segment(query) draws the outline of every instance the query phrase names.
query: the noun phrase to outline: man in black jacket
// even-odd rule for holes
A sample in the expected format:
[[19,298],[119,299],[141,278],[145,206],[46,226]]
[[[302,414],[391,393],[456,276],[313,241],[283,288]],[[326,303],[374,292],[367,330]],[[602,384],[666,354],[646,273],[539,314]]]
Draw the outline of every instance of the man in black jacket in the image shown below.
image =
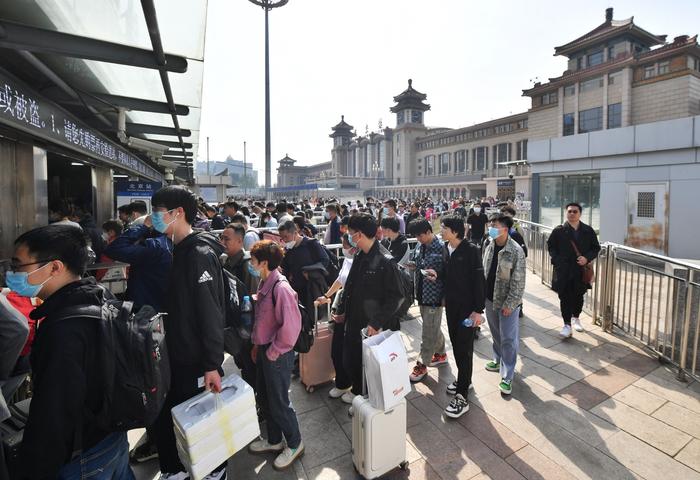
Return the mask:
[[82,230],[66,225],[51,225],[30,230],[17,238],[10,272],[5,276],[8,286],[22,296],[41,298],[45,302],[30,314],[33,319],[44,318],[36,335],[31,354],[33,397],[28,421],[23,436],[20,462],[22,470],[20,478],[36,479],[53,478],[80,478],[82,471],[100,471],[104,478],[135,478],[128,464],[128,444],[126,432],[109,432],[99,427],[92,412],[99,412],[105,394],[99,366],[99,342],[98,325],[93,318],[75,317],[59,319],[64,309],[84,305],[101,306],[110,294],[96,284],[92,278],[81,279],[88,261],[87,240]]
[[407,253],[409,252],[408,241],[405,235],[404,235],[399,232],[400,224],[397,218],[386,217],[381,220],[381,225],[383,234],[383,238],[381,244],[387,249],[398,264],[404,264],[408,259]]
[[458,371],[457,381],[448,386],[447,392],[456,396],[446,408],[445,413],[448,417],[458,418],[469,410],[468,391],[470,387],[473,367],[473,344],[477,327],[481,324],[485,300],[484,279],[484,272],[478,247],[464,239],[465,233],[465,225],[461,215],[449,215],[442,218],[442,238],[447,241],[445,248],[449,257],[445,269],[444,277],[446,314],[449,334]]
[[[225,298],[223,274],[219,258],[223,251],[223,247],[215,236],[206,232],[193,232],[192,225],[197,215],[197,200],[193,194],[181,186],[168,186],[157,191],[152,198],[153,215],[151,220],[155,229],[172,238],[174,246],[172,267],[168,278],[162,280],[168,284],[168,295],[164,307],[168,315],[165,319],[166,339],[171,366],[171,386],[162,411],[154,426],[159,456],[161,478],[178,479],[187,478],[177,452],[170,409],[202,391],[198,384],[198,378],[203,376],[205,389],[217,392],[221,389],[222,364],[224,359]],[[218,480],[226,478],[225,463],[215,470],[211,479]]]
[[589,226],[580,221],[582,210],[581,204],[575,203],[569,203],[566,207],[567,222],[554,228],[547,241],[548,249],[554,269],[552,283],[552,289],[558,293],[564,325],[559,335],[565,338],[572,337],[572,323],[575,330],[581,333],[584,329],[580,322],[579,316],[583,308],[584,295],[591,285],[583,281],[582,274],[583,267],[594,260],[600,251],[600,245],[595,231]]
[[[345,285],[344,292],[338,310],[344,312],[345,331],[343,353],[345,367],[352,380],[352,393],[358,395],[362,393],[362,329],[366,327],[368,335],[373,336],[381,330],[399,330],[397,314],[403,298],[399,285],[399,275],[398,268],[390,253],[377,242],[375,238],[377,227],[376,219],[368,213],[360,213],[350,217],[348,229],[349,243],[360,250],[355,256]],[[343,323],[342,319],[334,318],[335,323]]]

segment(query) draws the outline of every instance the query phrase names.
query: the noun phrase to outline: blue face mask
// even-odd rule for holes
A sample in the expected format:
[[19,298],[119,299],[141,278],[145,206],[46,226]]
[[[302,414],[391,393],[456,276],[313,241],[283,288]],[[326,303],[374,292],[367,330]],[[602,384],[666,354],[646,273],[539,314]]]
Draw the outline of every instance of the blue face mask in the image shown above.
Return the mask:
[[500,236],[500,232],[498,228],[494,227],[489,227],[488,235],[494,240]]
[[389,213],[389,209],[388,207],[384,207],[382,211],[384,216],[387,216]]
[[47,262],[47,264],[31,272],[19,272],[7,271],[5,275],[5,280],[8,288],[21,296],[28,297],[36,297],[42,288],[52,277],[50,277],[40,284],[35,285],[28,282],[28,276],[40,270],[49,265]]
[[176,219],[173,219],[170,223],[165,223],[164,218],[165,213],[169,213],[176,209],[172,209],[165,212],[153,212],[151,218],[153,226],[157,231],[161,233],[165,233],[170,225],[175,222]]
[[353,236],[354,235],[348,235],[348,242],[353,248],[357,248],[357,243],[354,241]]
[[247,265],[248,270],[250,274],[254,277],[260,277],[260,272],[254,268],[250,262],[248,262]]

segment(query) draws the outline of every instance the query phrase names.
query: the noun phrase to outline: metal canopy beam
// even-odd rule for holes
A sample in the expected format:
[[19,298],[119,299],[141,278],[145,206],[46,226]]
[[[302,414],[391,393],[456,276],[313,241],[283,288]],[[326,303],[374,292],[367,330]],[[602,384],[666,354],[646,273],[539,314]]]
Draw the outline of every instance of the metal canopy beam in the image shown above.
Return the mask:
[[164,55],[164,64],[157,62],[152,51],[60,32],[53,31],[6,21],[0,19],[0,47],[17,50],[46,53],[139,67],[183,73],[187,71],[187,60],[183,57],[172,55]]
[[126,123],[126,130],[130,135],[141,134],[152,134],[167,135],[187,137],[191,137],[191,131],[186,129],[178,129],[171,127],[166,127],[153,125],[132,123]]
[[[98,93],[92,93],[84,92],[81,96],[86,103],[100,107],[123,107],[127,110],[152,112],[156,113],[171,114],[168,103],[130,97]],[[189,107],[184,105],[175,104],[176,115],[187,116],[189,113]],[[57,99],[60,103],[71,105],[81,105],[82,103],[74,99],[63,96],[65,98]]]
[[[174,156],[183,157],[181,156],[188,157],[193,157],[193,152],[185,151],[183,154],[183,152],[179,150],[172,149],[165,152],[164,155]],[[161,143],[163,142],[159,142],[157,143]]]
[[185,149],[189,149],[193,148],[193,144],[191,143],[185,143],[181,144],[180,142],[176,142],[160,140],[153,140],[160,144],[168,146],[172,148],[173,149],[177,149],[179,150],[184,147]]
[[176,162],[181,163],[190,163],[191,159],[188,158],[184,158],[180,156],[163,156],[162,159],[168,161]]

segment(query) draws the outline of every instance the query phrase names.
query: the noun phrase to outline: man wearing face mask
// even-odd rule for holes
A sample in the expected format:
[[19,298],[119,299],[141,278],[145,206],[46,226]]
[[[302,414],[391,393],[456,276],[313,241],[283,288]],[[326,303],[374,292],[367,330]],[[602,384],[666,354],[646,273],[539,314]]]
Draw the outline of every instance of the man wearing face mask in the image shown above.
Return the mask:
[[404,265],[408,262],[410,253],[407,237],[399,232],[399,222],[397,218],[386,217],[388,218],[382,218],[381,225],[384,237],[381,243],[392,255],[392,256],[399,265]]
[[51,225],[27,231],[15,240],[15,248],[10,271],[6,273],[6,282],[9,288],[21,296],[41,298],[45,302],[29,314],[32,319],[43,319],[35,338],[31,355],[33,395],[30,413],[23,435],[19,464],[21,468],[20,478],[42,479],[47,478],[80,478],[82,471],[100,471],[105,478],[135,479],[128,463],[128,444],[126,432],[109,432],[99,427],[94,416],[86,413],[100,411],[105,394],[99,364],[99,335],[94,318],[75,316],[61,318],[65,309],[80,306],[102,306],[107,298],[112,298],[111,294],[96,284],[93,278],[82,278],[88,261],[87,240],[82,230],[66,225]]
[[525,287],[526,273],[525,255],[522,249],[508,233],[513,225],[513,219],[503,214],[496,214],[491,219],[489,235],[492,241],[485,247],[482,258],[484,271],[486,278],[486,292],[485,311],[489,328],[492,334],[494,359],[486,364],[486,370],[500,373],[501,380],[499,386],[502,393],[507,395],[511,394],[517,356],[519,338],[518,325],[518,313]]
[[[203,376],[205,389],[220,392],[224,346],[225,308],[224,278],[219,258],[224,249],[216,237],[207,232],[194,232],[192,228],[197,212],[197,200],[193,194],[182,186],[167,186],[157,191],[152,198],[153,213],[151,220],[155,229],[171,238],[174,245],[172,268],[168,279],[161,279],[167,286],[168,293],[165,304],[165,311],[169,314],[165,318],[166,338],[170,361],[171,385],[162,411],[154,425],[159,456],[161,479],[182,480],[188,477],[177,453],[171,413],[171,408],[203,391],[198,385],[198,379]],[[226,479],[225,463],[215,469],[208,479],[215,480]]]
[[397,214],[397,204],[395,200],[391,199],[385,202],[382,213],[382,218],[394,218],[398,220],[399,224],[399,233],[405,234],[405,222],[402,216]]
[[480,247],[485,235],[485,229],[488,222],[488,218],[484,211],[486,209],[480,204],[475,204],[472,212],[467,219],[467,223],[469,226],[469,232],[468,232],[470,241]]
[[328,223],[328,224],[324,238],[324,245],[338,244],[341,240],[341,231],[340,224],[339,209],[337,204],[330,204],[325,207],[324,218]]

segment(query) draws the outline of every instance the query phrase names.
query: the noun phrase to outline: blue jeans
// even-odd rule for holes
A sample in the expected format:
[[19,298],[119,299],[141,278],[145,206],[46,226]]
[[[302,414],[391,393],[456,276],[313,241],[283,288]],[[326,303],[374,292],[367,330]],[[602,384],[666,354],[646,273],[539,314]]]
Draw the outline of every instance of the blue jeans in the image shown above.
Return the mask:
[[519,327],[518,323],[520,307],[516,307],[509,316],[504,316],[501,312],[501,310],[495,311],[493,304],[490,300],[486,299],[485,304],[485,311],[490,331],[491,331],[493,342],[494,361],[500,364],[500,374],[502,378],[508,381],[512,381],[514,375],[517,357],[519,338]]
[[58,480],[81,480],[85,479],[100,480],[109,480],[113,479],[126,480],[135,480],[134,475],[129,465],[129,448],[126,432],[116,432],[110,434],[97,444],[83,453],[78,457],[62,467],[58,474]]
[[291,374],[294,363],[294,352],[290,351],[279,356],[276,361],[272,362],[267,358],[266,351],[269,345],[259,346],[256,360],[257,384],[257,400],[266,420],[268,439],[269,444],[279,444],[285,438],[289,448],[295,449],[301,444],[301,435],[296,414],[290,402],[288,393],[291,380]]

